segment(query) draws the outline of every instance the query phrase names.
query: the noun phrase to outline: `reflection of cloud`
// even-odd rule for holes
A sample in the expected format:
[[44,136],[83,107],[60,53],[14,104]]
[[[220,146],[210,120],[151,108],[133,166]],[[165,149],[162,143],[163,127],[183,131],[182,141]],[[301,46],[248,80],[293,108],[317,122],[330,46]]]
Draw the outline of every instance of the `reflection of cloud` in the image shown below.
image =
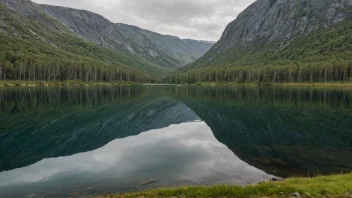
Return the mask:
[[[159,180],[161,185],[171,184],[175,184],[179,181],[190,181],[195,184],[210,184],[219,182],[243,184],[256,182],[265,179],[269,179],[268,175],[257,169],[249,166],[238,158],[229,150],[223,145],[216,140],[209,128],[204,122],[192,122],[178,125],[173,125],[164,129],[154,130],[143,133],[137,136],[115,140],[103,147],[94,151],[65,157],[46,159],[27,167],[6,172],[0,173],[0,186],[12,186],[24,184],[40,188],[41,184],[48,186],[51,182],[54,189],[57,182],[62,181],[66,182],[60,186],[68,188],[77,185],[91,185],[99,182],[101,186],[110,185],[112,180],[117,187],[127,186],[138,183],[142,180],[147,179],[154,178]],[[73,180],[69,178],[76,178]]]

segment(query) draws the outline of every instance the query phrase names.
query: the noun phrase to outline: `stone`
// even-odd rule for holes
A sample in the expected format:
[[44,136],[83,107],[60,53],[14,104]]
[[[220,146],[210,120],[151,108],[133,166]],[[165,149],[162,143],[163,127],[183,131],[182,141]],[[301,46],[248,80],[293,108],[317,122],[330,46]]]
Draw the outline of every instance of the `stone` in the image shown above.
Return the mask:
[[271,178],[270,181],[276,182],[277,181],[281,181],[285,179],[282,178]]
[[299,193],[293,193],[289,195],[292,197],[298,198],[301,197]]

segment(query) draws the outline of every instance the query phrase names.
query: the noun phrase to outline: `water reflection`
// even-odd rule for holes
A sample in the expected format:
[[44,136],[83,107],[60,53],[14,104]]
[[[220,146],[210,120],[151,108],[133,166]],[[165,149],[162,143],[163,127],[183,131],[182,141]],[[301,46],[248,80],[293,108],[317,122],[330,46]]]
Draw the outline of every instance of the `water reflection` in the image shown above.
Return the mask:
[[[226,184],[235,184],[242,185],[267,180],[273,177],[253,167],[249,166],[238,158],[222,144],[217,141],[208,126],[203,122],[190,122],[178,125],[173,125],[167,128],[149,131],[136,136],[115,140],[97,150],[65,157],[46,159],[27,167],[13,170],[0,174],[0,191],[13,196],[19,196],[33,194],[38,194],[42,196],[47,196],[46,192],[51,192],[50,196],[66,196],[76,189],[84,189],[79,192],[81,194],[90,187],[89,191],[117,192],[136,191],[145,188],[139,182],[153,178],[158,181],[147,187],[173,186],[177,183],[183,185],[202,185],[219,183]],[[63,193],[52,194],[58,191]]]
[[100,88],[89,89],[58,89],[41,90],[26,89],[19,93],[16,89],[12,94],[6,94],[10,99],[6,98],[3,106],[7,107],[6,102],[14,104],[12,108],[4,112],[0,116],[0,171],[14,169],[32,164],[44,158],[65,156],[93,150],[101,147],[113,140],[117,138],[122,138],[135,135],[148,130],[166,127],[172,124],[176,124],[198,119],[198,116],[185,105],[172,99],[165,97],[161,97],[147,96],[142,99],[135,94],[143,94],[135,90],[131,91],[124,90],[129,88],[123,87],[120,89]]
[[[156,179],[160,180],[149,187],[194,184],[233,183],[241,184],[257,182],[269,178],[269,174],[280,176],[326,174],[343,171],[347,172],[352,170],[352,116],[351,107],[352,91],[347,89],[303,88],[237,87],[208,88],[202,87],[136,87],[47,88],[0,89],[0,172],[0,184],[7,193],[35,193],[58,192],[88,195],[141,189],[140,180]],[[55,194],[59,197],[65,195]],[[203,122],[192,122],[196,120]]]

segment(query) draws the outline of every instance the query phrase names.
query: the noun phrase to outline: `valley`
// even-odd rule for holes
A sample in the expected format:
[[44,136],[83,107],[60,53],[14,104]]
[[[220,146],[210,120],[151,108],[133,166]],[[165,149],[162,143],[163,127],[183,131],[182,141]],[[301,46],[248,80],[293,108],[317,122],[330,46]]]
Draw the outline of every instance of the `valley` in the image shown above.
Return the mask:
[[259,0],[255,2],[242,12],[234,21],[229,24],[218,42],[190,40],[156,33],[135,26],[112,22],[100,15],[88,11],[56,6],[36,4],[28,0],[0,0],[1,13],[0,18],[0,80],[51,81],[118,82],[124,81],[140,83],[164,83],[181,84],[212,83],[315,83],[350,82],[352,74],[352,2],[346,0],[322,1],[314,0],[310,1],[302,0],[296,2]]

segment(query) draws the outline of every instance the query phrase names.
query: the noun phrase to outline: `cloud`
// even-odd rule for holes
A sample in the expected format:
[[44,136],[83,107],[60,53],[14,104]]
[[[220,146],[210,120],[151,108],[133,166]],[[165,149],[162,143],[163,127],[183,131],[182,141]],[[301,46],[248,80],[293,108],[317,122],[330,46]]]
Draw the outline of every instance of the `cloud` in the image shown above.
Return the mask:
[[74,0],[76,1],[68,0],[33,0],[38,3],[63,6],[92,11],[102,15],[113,22],[118,23],[124,23],[138,26],[142,28],[164,34],[174,35],[183,38],[189,38],[203,40],[217,40],[219,39],[227,24],[236,18],[236,16],[255,0]]

